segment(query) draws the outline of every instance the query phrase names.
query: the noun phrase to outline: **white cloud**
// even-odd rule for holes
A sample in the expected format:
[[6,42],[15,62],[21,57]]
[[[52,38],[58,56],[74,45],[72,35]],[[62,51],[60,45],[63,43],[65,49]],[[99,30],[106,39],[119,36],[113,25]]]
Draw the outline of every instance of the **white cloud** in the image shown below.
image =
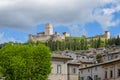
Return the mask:
[[74,36],[78,36],[87,35],[87,32],[84,26],[82,25],[71,25],[73,26],[69,27],[71,33],[69,33],[73,36],[74,34]]
[[4,33],[0,33],[0,41],[1,41],[4,35]]
[[3,43],[12,41],[10,42],[22,42],[20,41],[15,39],[15,38],[7,36],[7,38],[4,36],[7,35],[3,32],[1,33],[0,34],[0,44]]
[[[49,22],[49,21],[55,24],[75,24],[79,23],[80,24],[84,24],[88,22],[96,21],[100,24],[102,25],[103,29],[105,29],[109,27],[110,26],[114,26],[118,24],[118,22],[112,20],[114,17],[113,13],[119,11],[120,11],[120,1],[118,0],[0,0],[0,27],[12,27],[21,29],[25,30],[29,29],[33,30],[33,26],[37,25],[41,23]],[[114,5],[112,7],[108,8],[104,8],[105,5],[109,5],[108,4]],[[102,15],[100,14],[103,13]]]

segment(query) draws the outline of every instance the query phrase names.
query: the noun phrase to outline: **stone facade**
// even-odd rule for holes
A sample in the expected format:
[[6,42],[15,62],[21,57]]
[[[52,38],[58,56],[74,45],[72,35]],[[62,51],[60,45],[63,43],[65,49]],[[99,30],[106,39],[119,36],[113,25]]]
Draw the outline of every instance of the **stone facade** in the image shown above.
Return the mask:
[[107,53],[103,55],[103,58],[104,62],[107,61],[115,59],[120,58],[120,50],[115,50],[117,51],[112,51]]
[[103,38],[110,39],[110,32],[109,31],[105,31],[105,33],[101,35],[97,35],[92,37],[87,37],[90,38],[100,38],[98,37]]
[[52,54],[52,70],[49,76],[48,80],[78,80],[78,73],[80,64],[79,63],[75,63],[71,62],[73,58],[72,58],[69,56],[61,54],[59,54],[55,53],[57,54]]
[[88,79],[89,80],[91,78],[94,80],[120,80],[120,59],[118,58],[119,59],[115,59],[104,63],[98,64],[84,68],[80,68],[79,71],[80,75],[79,73],[80,77],[80,80],[87,80]]
[[47,23],[45,26],[45,32],[36,33],[38,34],[36,35],[31,35],[30,33],[29,38],[29,40],[35,42],[40,41],[44,42],[50,40],[48,39],[52,39],[54,41],[60,40],[64,40],[66,36],[67,37],[71,36],[70,35],[69,33],[65,32],[63,32],[62,36],[61,34],[60,36],[58,32],[53,33],[53,25],[51,23]]
[[49,76],[48,80],[67,80],[67,60],[63,59],[64,60],[59,59],[55,59],[53,60],[52,61],[52,70],[50,75]]
[[[64,51],[60,51],[53,53],[52,54],[52,71],[49,77],[49,80],[89,80],[91,78],[94,80],[120,80],[120,53],[119,49],[113,50],[115,51],[109,51],[109,50],[102,48],[104,49],[100,48],[102,49],[98,48],[100,49],[91,49],[91,51],[89,50],[84,53],[75,52],[66,50]],[[98,52],[103,52],[101,53],[103,56],[103,61],[102,63],[98,63],[97,64],[96,59],[95,57]],[[93,57],[88,55],[89,53],[90,55],[92,51],[93,53],[92,52]],[[105,51],[107,50],[107,52]],[[107,74],[107,78],[106,76]]]
[[105,32],[104,36],[108,39],[110,39],[110,32],[109,31],[105,31]]
[[47,23],[45,29],[45,35],[53,35],[53,27],[51,23]]
[[68,56],[57,54],[52,54],[52,70],[50,75],[49,76],[48,80],[68,80],[68,76],[66,75],[68,75],[67,64],[68,61],[72,59]]
[[79,76],[79,68],[80,64],[78,63],[68,63],[68,80],[78,80],[79,78],[78,74]]

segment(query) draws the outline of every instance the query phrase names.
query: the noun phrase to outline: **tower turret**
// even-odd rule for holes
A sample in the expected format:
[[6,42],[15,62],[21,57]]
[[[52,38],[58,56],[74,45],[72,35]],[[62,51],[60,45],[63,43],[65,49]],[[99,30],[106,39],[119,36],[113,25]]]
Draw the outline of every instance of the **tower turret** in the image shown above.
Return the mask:
[[51,23],[47,23],[45,29],[45,35],[53,35],[53,27]]
[[110,32],[109,31],[105,31],[105,37],[108,39],[110,39]]

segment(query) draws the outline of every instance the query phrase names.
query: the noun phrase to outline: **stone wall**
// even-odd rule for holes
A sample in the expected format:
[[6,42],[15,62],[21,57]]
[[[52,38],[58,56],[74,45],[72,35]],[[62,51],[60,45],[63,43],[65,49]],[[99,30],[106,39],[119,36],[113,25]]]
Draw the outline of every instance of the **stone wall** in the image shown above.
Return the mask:
[[[67,77],[67,62],[64,60],[52,60],[52,70],[50,75],[49,76],[48,80],[68,80]],[[59,73],[61,74],[57,73],[57,65],[61,65],[61,73]]]
[[[78,74],[79,70],[78,72],[79,68],[78,70],[79,66],[77,65],[68,65],[68,77],[69,79],[67,80],[78,80],[79,76],[79,72]],[[73,71],[75,68],[75,72]]]

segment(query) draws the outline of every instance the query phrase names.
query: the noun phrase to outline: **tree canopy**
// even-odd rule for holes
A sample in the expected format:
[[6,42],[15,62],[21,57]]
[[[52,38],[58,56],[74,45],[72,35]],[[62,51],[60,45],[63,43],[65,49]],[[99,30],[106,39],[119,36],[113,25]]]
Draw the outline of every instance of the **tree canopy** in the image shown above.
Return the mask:
[[[110,39],[103,38],[99,37],[95,38],[90,37],[92,38],[87,38],[84,36],[80,37],[66,37],[65,40],[58,41],[54,41],[50,40],[44,43],[42,44],[44,44],[49,47],[50,47],[51,51],[57,51],[61,50],[59,51],[68,50],[74,50],[72,51],[81,50],[87,50],[89,48],[96,48],[105,47],[109,47],[114,45],[119,46],[120,44],[120,40],[119,36],[110,38]],[[39,43],[38,41],[37,43]]]
[[25,45],[21,44],[8,44],[6,45],[0,49],[0,76],[6,77],[6,80],[45,80],[47,79],[49,74],[51,71],[51,57],[49,48],[41,44],[37,45],[33,45],[35,46],[28,44]]

